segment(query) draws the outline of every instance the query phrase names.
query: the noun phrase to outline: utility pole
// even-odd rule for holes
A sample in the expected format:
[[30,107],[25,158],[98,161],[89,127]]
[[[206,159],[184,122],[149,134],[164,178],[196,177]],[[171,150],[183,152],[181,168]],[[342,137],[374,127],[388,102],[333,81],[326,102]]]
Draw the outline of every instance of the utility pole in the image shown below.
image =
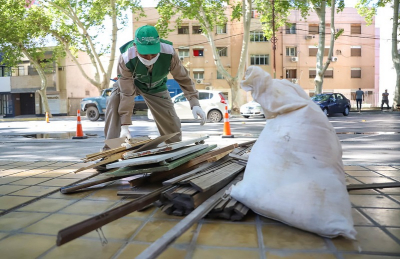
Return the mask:
[[273,36],[271,40],[271,41],[273,45],[273,70],[274,80],[276,77],[276,46],[277,38],[275,36],[275,4],[274,6],[275,0],[272,0],[272,24]]

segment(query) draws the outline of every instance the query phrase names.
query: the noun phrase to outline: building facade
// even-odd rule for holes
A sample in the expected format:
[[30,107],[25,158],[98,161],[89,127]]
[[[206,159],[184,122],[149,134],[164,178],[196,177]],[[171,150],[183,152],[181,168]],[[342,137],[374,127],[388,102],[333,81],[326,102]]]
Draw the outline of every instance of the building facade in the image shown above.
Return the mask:
[[[7,117],[12,117],[22,115],[31,115],[44,116],[44,111],[41,98],[37,92],[41,87],[41,80],[36,69],[32,66],[27,58],[23,58],[18,66],[11,68],[4,66],[0,66],[0,116]],[[53,115],[76,115],[79,108],[80,110],[80,102],[82,98],[90,96],[99,96],[99,90],[85,79],[75,63],[68,58],[63,58],[55,62],[49,62],[46,66],[45,71],[47,82],[46,92],[50,110]],[[80,53],[78,56],[79,63],[84,64],[83,68],[89,76],[93,76],[93,73],[87,64],[90,64],[90,60],[85,53]],[[50,49],[45,54],[44,60],[51,57],[53,53]]]
[[[378,71],[375,65],[379,63],[379,46],[374,24],[367,26],[364,18],[359,15],[355,8],[345,8],[344,11],[335,15],[335,27],[336,31],[343,29],[343,33],[335,42],[332,61],[324,77],[323,92],[340,92],[352,101],[355,106],[355,91],[361,88],[365,93],[364,107],[377,106],[377,98],[379,91]],[[314,79],[316,72],[316,58],[319,35],[318,20],[317,14],[311,14],[305,22],[298,11],[292,11],[289,17],[289,25],[281,28],[276,32],[276,50],[274,51],[270,39],[265,38],[262,31],[262,26],[257,13],[253,11],[251,26],[250,39],[246,67],[253,65],[258,65],[277,79],[286,79],[298,84],[311,96],[314,94]],[[175,28],[166,39],[172,42],[182,61],[189,71],[196,84],[196,89],[212,89],[224,91],[230,97],[231,91],[229,85],[218,72],[213,59],[211,48],[205,36],[201,34],[200,27],[196,21],[184,20],[180,27],[176,28],[174,17],[170,22],[170,29]],[[224,68],[232,75],[236,75],[242,46],[243,34],[243,27],[242,22],[229,21],[225,26],[220,26],[215,29],[215,43],[219,51]],[[133,34],[138,27],[145,25],[155,25],[159,17],[156,8],[145,8],[147,17],[133,23]],[[325,63],[329,51],[330,39],[330,8],[326,10],[326,37],[324,59]],[[247,100],[251,101],[251,96],[247,93]],[[275,60],[275,74],[273,69]],[[229,9],[226,15],[229,16]]]

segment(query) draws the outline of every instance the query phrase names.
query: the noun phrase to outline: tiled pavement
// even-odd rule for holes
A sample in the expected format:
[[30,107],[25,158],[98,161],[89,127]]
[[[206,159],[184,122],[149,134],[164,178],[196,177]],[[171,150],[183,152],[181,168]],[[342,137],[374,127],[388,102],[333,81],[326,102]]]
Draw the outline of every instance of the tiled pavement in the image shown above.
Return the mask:
[[[59,187],[71,184],[89,176],[96,171],[87,171],[73,175],[72,171],[83,166],[83,164],[68,162],[32,162],[0,161],[0,238],[0,258],[133,258],[175,225],[181,218],[166,215],[157,208],[151,208],[143,212],[135,212],[105,226],[98,232],[94,231],[78,239],[59,247],[55,245],[57,232],[61,229],[81,221],[106,210],[122,204],[127,201],[116,196],[116,190],[123,187],[127,183],[121,181],[103,188],[65,196],[58,191]],[[247,258],[264,258],[268,259],[285,258],[299,258],[384,259],[400,258],[400,187],[391,189],[352,191],[350,196],[353,207],[353,214],[358,236],[358,241],[352,241],[341,238],[330,239],[317,236],[253,214],[248,215],[243,222],[232,222],[204,219],[190,229],[173,244],[160,258]],[[368,183],[400,181],[400,166],[345,166],[348,183]],[[109,243],[102,246],[100,238],[104,241],[103,234]]]

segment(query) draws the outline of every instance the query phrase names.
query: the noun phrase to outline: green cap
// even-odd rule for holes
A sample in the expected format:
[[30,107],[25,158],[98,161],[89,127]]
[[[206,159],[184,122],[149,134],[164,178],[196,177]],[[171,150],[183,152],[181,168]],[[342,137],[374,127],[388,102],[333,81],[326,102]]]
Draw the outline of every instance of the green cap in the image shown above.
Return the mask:
[[134,42],[135,42],[138,53],[144,55],[152,54],[156,54],[160,53],[160,40],[159,35],[155,27],[149,25],[145,25],[145,26],[140,27],[136,30]]

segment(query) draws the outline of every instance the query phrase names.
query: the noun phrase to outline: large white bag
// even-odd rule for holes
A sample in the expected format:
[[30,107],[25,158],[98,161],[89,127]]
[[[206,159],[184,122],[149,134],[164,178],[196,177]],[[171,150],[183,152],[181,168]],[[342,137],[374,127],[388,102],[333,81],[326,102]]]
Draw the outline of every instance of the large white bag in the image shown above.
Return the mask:
[[245,91],[251,91],[254,100],[262,106],[267,119],[265,127],[253,147],[249,157],[243,180],[231,188],[231,196],[259,214],[288,224],[295,227],[327,237],[333,237],[341,235],[351,239],[355,239],[356,232],[353,226],[351,211],[351,206],[346,188],[342,159],[342,152],[341,145],[331,124],[322,111],[308,96],[301,87],[286,80],[272,79],[270,75],[259,67],[250,66],[246,72],[245,80],[240,83]]

